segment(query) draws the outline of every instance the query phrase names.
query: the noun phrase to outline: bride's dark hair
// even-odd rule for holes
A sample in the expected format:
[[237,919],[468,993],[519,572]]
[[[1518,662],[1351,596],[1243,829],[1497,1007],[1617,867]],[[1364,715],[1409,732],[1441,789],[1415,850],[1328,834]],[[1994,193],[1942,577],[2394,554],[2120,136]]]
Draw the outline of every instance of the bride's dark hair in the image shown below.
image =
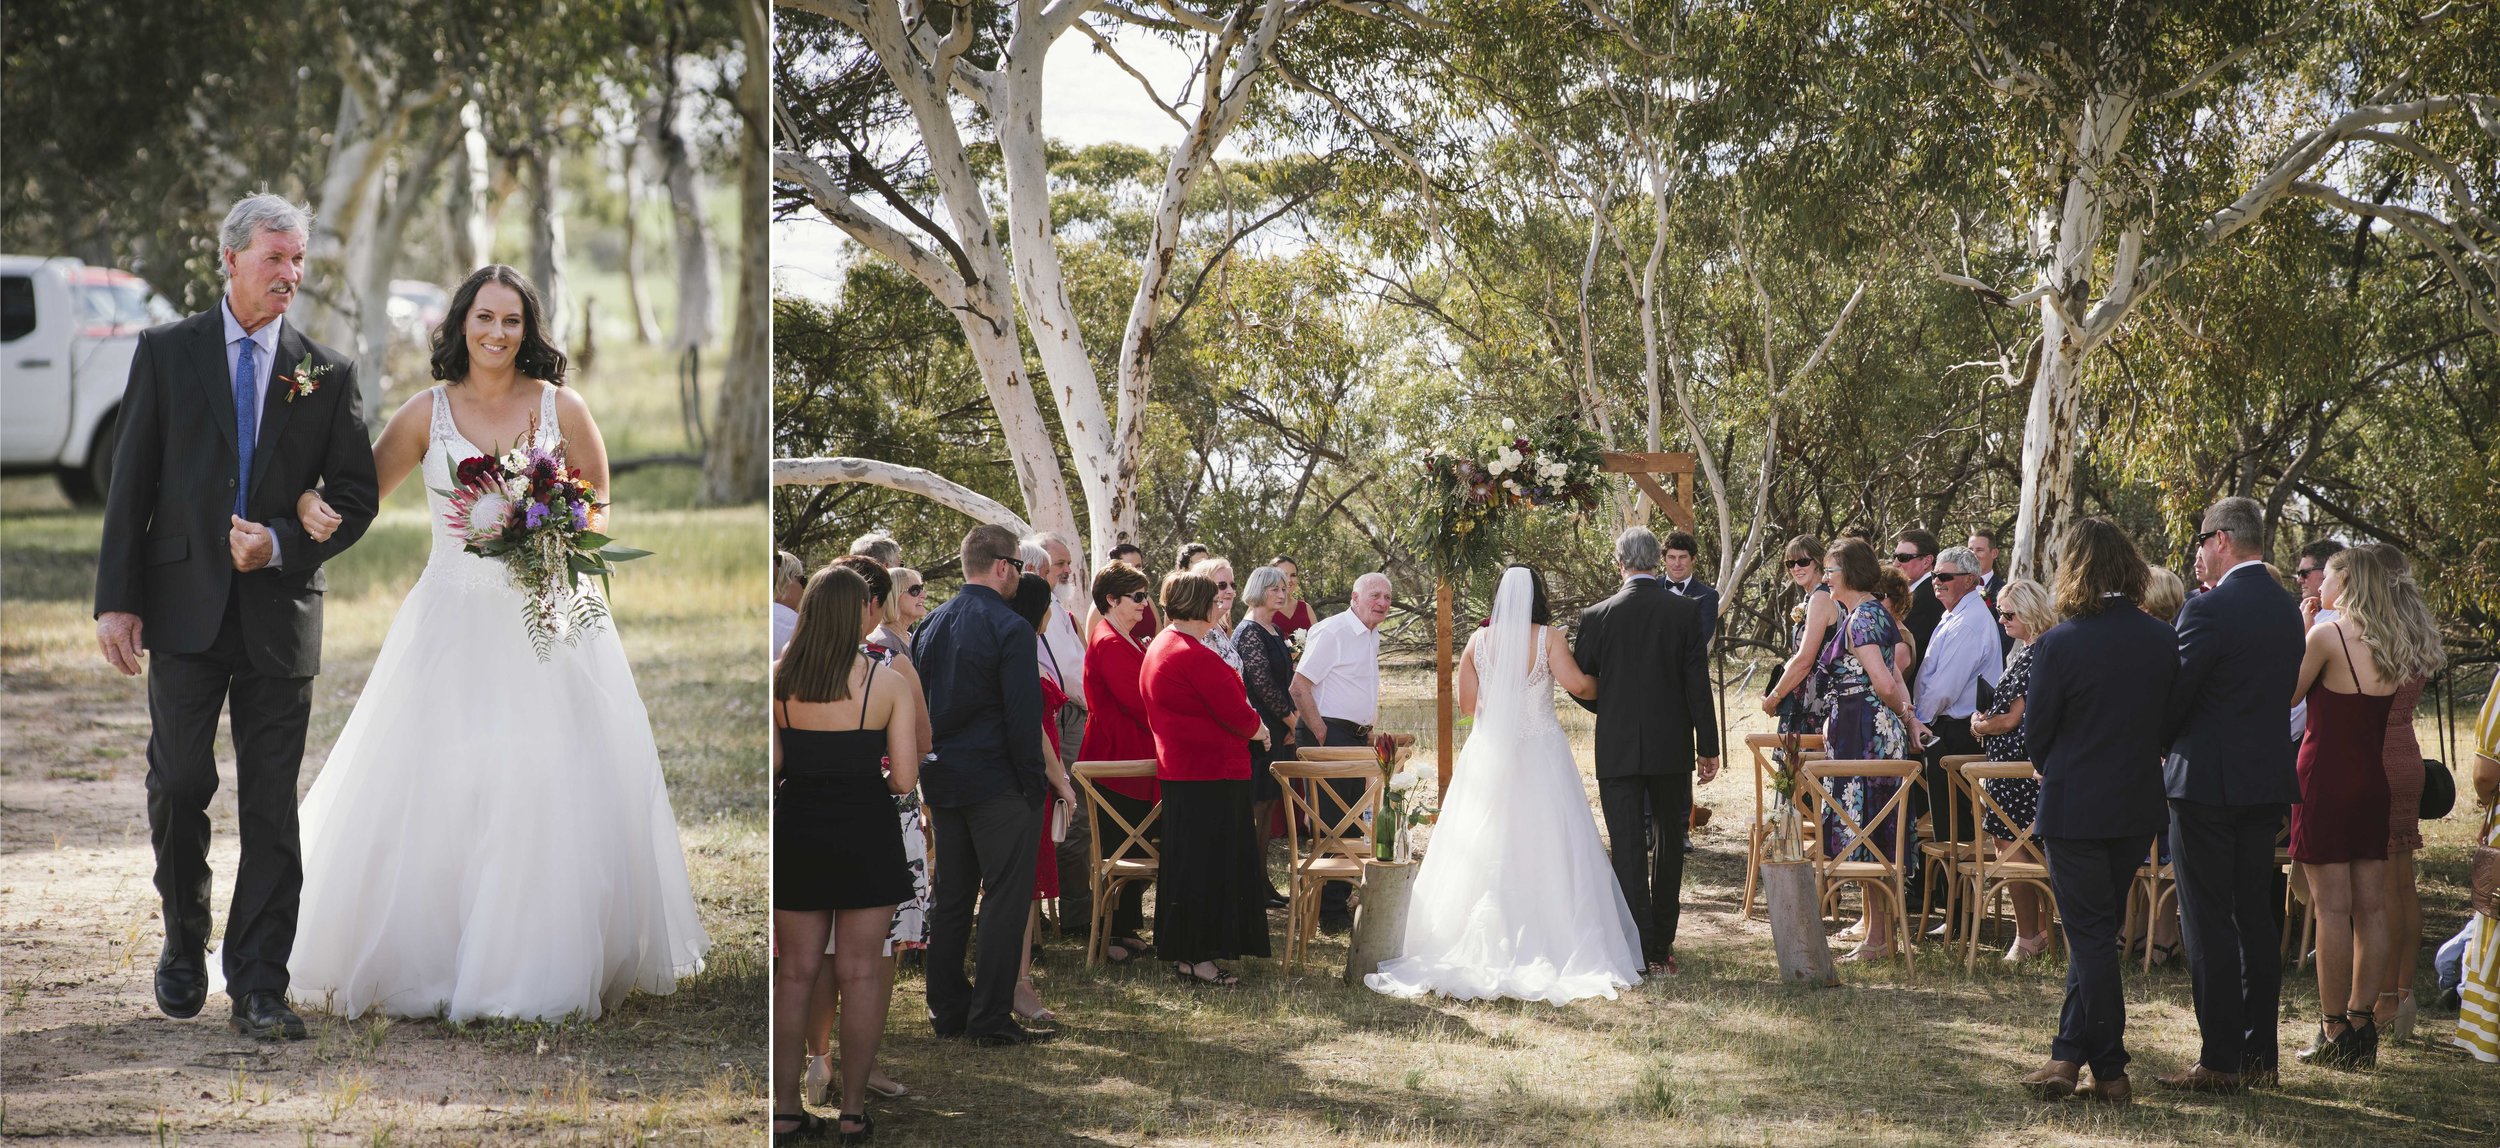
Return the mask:
[[508,265],[492,264],[479,268],[456,289],[445,316],[432,333],[430,371],[434,380],[457,383],[466,379],[470,367],[465,337],[465,321],[481,288],[491,281],[513,289],[522,300],[523,334],[514,365],[520,375],[562,386],[568,360],[565,354],[544,336],[543,303],[529,278]]
[[1535,566],[1523,564],[1513,564],[1513,568],[1525,570],[1529,574],[1532,588],[1532,594],[1529,619],[1532,625],[1550,625],[1550,611],[1546,587],[1540,571]]

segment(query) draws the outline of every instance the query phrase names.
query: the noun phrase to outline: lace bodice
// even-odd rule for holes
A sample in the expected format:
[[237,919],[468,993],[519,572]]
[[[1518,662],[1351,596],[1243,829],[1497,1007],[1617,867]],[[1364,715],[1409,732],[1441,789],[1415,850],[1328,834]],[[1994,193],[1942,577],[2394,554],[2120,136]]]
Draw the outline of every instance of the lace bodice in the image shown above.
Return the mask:
[[[464,438],[452,417],[444,386],[432,388],[432,414],[426,451],[419,467],[426,488],[430,519],[431,548],[422,579],[444,579],[463,586],[510,588],[510,581],[503,563],[465,553],[461,539],[450,530],[446,520],[447,500],[440,492],[451,488],[457,462],[487,452]],[[563,441],[555,412],[555,386],[545,386],[531,436],[531,446],[547,449],[559,449]]]
[[1484,666],[1485,644],[1477,644],[1472,657],[1477,661],[1478,687],[1480,692],[1497,688],[1518,688],[1524,690],[1525,700],[1523,713],[1532,731],[1551,727],[1559,731],[1559,721],[1553,701],[1555,683],[1549,662],[1548,626],[1532,626],[1531,641],[1534,648],[1533,660],[1526,678],[1515,686],[1503,687],[1491,681]]

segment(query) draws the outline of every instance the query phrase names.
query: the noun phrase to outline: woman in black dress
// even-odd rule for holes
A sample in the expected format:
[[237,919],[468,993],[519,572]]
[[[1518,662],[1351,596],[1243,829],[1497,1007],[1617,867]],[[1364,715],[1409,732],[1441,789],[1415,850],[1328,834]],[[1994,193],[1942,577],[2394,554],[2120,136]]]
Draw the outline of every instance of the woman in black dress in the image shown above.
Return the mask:
[[773,895],[777,964],[773,1011],[774,1129],[776,1140],[821,1136],[825,1124],[801,1105],[805,1019],[809,994],[831,930],[838,941],[835,962],[841,1000],[841,1129],[844,1139],[864,1138],[872,1127],[863,1109],[867,1082],[890,1003],[891,969],[881,946],[897,905],[912,894],[911,878],[894,825],[893,795],[915,787],[919,758],[912,734],[918,723],[911,692],[860,650],[861,639],[877,621],[875,601],[860,574],[836,565],[815,575],[803,596],[795,633],[773,669],[774,716]]
[[[1234,632],[1232,641],[1242,660],[1241,672],[1250,701],[1261,717],[1269,735],[1265,743],[1251,743],[1252,824],[1263,855],[1274,808],[1282,796],[1281,786],[1269,769],[1274,761],[1295,759],[1294,730],[1301,727],[1291,689],[1294,672],[1291,652],[1283,635],[1290,586],[1286,571],[1274,565],[1253,569],[1241,596],[1249,611]],[[1268,907],[1283,907],[1288,901],[1270,882],[1266,885]]]

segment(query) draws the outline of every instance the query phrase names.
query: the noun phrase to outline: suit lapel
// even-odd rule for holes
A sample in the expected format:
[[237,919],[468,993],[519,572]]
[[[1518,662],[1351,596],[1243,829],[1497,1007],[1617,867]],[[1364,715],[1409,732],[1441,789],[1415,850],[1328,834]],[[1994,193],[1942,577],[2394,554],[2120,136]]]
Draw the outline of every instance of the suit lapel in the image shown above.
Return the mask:
[[204,391],[218,431],[229,450],[229,461],[240,458],[237,434],[237,415],[232,393],[231,373],[224,359],[222,296],[216,306],[188,321],[190,345],[186,355]]
[[292,324],[282,324],[276,346],[275,359],[261,397],[260,428],[256,441],[251,486],[257,490],[276,451],[271,448],[286,425],[295,404],[284,399],[282,377],[290,373],[306,356],[308,349],[305,341]]

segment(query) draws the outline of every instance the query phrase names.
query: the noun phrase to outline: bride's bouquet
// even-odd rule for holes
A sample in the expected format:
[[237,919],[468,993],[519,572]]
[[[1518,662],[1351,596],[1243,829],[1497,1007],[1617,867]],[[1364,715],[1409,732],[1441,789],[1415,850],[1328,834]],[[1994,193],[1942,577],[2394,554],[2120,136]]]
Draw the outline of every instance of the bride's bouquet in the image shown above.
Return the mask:
[[[554,450],[516,447],[499,455],[479,455],[457,463],[452,489],[435,491],[447,499],[446,522],[468,553],[502,561],[523,600],[523,622],[538,660],[547,661],[557,640],[573,646],[607,621],[604,591],[614,563],[646,556],[651,552],[621,545],[590,528],[592,512],[603,507],[595,490]],[[603,594],[582,593],[581,579],[598,577]]]

